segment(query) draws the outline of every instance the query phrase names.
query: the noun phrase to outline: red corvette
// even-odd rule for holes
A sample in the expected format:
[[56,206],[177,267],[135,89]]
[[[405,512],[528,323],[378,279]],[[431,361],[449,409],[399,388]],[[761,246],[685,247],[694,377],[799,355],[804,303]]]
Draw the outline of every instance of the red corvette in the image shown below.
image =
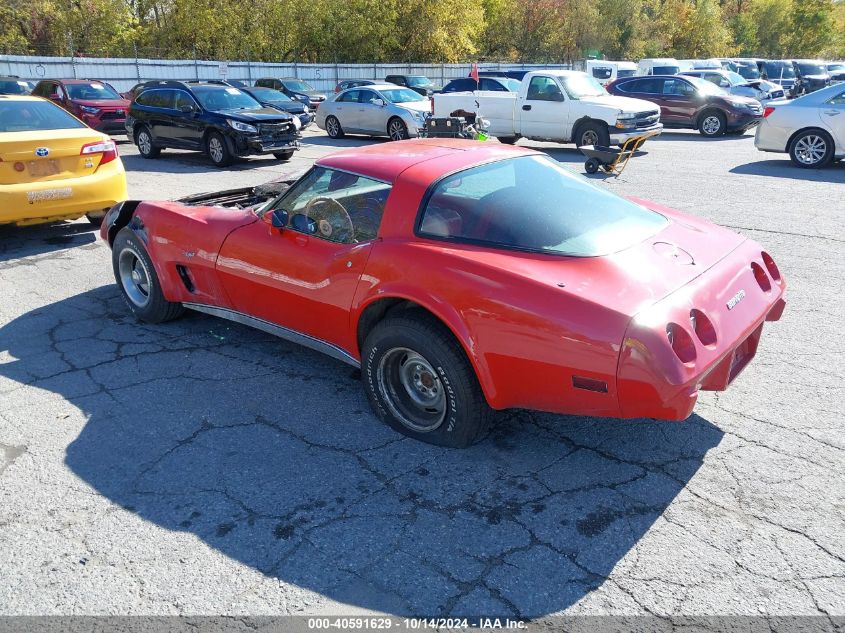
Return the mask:
[[186,307],[243,323],[311,347],[358,367],[375,413],[397,431],[430,443],[458,447],[472,444],[484,430],[494,409],[520,408],[596,416],[682,420],[690,415],[700,390],[725,390],[756,354],[764,322],[778,320],[784,309],[784,281],[773,259],[756,243],[710,223],[640,200],[625,200],[573,174],[540,152],[494,144],[432,139],[385,144],[341,152],[320,160],[301,179],[168,202],[125,202],[113,208],[102,223],[102,236],[112,247],[115,278],[131,310],[143,321],[160,322],[178,317]]

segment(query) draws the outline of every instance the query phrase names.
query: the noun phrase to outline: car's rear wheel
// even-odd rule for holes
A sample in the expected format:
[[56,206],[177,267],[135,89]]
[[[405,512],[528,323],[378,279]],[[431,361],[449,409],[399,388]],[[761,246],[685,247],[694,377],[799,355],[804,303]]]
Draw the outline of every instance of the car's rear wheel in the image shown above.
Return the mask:
[[607,147],[610,143],[609,133],[605,125],[595,122],[587,122],[578,126],[575,135],[576,146],[580,147],[589,145],[596,146],[602,146]]
[[289,150],[281,152],[276,152],[273,154],[276,159],[285,161],[290,160],[293,156],[296,150]]
[[493,413],[485,399],[473,369],[461,347],[448,330],[435,319],[419,311],[411,311],[402,316],[389,317],[376,325],[366,338],[362,352],[362,376],[370,403],[377,416],[395,430],[409,437],[436,445],[457,448],[467,447],[481,438],[489,426]]
[[150,132],[146,127],[142,127],[136,134],[136,144],[141,156],[146,159],[155,159],[161,154],[161,148],[155,146]]
[[224,137],[218,132],[212,132],[208,137],[206,143],[206,150],[209,157],[213,164],[218,167],[225,167],[231,165],[234,159]]
[[408,130],[406,124],[401,119],[394,117],[388,121],[387,132],[390,140],[395,141],[405,140],[409,138]]
[[794,164],[803,168],[818,168],[826,166],[833,159],[834,147],[832,139],[827,133],[821,130],[806,130],[795,136],[789,146],[789,155]]
[[344,132],[342,128],[338,119],[334,116],[327,116],[325,123],[325,128],[329,137],[335,139],[344,137]]
[[116,235],[112,248],[112,261],[115,278],[122,295],[129,308],[138,319],[152,323],[158,323],[174,319],[182,314],[184,310],[183,304],[167,301],[164,296],[154,267],[145,247],[130,229],[124,228]]
[[700,133],[706,137],[714,137],[722,135],[726,133],[727,123],[725,115],[719,111],[711,111],[705,113],[700,119],[698,128]]

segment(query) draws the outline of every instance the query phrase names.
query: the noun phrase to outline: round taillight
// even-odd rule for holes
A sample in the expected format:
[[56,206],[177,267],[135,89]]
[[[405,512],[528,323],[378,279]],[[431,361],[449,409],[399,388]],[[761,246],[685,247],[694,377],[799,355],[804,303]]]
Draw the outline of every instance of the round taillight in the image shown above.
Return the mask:
[[766,252],[762,252],[761,255],[764,262],[766,268],[773,279],[778,282],[782,279],[778,268],[772,257]]
[[751,266],[755,279],[762,290],[767,293],[771,291],[771,282],[768,276],[761,266],[755,262],[752,262]]
[[675,323],[669,323],[666,328],[667,336],[673,351],[682,363],[687,364],[695,363],[696,353],[695,345],[691,336],[683,327]]
[[715,345],[717,341],[717,337],[715,328],[712,322],[704,313],[694,308],[690,313],[690,321],[694,332],[702,344],[709,347]]
[[17,161],[19,162],[15,162],[14,167],[15,171],[19,172],[23,172],[25,170],[25,166],[23,162]]

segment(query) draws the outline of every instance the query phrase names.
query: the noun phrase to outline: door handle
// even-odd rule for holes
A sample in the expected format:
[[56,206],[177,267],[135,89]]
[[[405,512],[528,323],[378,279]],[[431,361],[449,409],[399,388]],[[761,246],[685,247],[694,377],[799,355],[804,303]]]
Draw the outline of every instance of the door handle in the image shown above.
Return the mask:
[[522,108],[522,110],[526,111],[530,111],[532,108],[532,106],[530,105],[523,105]]
[[836,116],[840,114],[840,111],[836,110],[827,110],[829,111],[825,111],[824,113],[831,116]]

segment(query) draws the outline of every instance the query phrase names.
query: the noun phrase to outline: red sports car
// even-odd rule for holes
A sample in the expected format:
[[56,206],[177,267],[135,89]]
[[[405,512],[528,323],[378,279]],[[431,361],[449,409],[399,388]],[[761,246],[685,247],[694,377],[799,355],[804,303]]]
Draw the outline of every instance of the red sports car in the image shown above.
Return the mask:
[[522,408],[594,416],[683,420],[690,415],[700,390],[725,390],[755,355],[765,321],[777,321],[783,312],[785,283],[773,259],[757,243],[715,225],[642,200],[625,200],[569,171],[544,154],[523,148],[456,140],[426,139],[356,148],[321,159],[299,179],[170,202],[125,202],[110,210],[100,232],[112,247],[115,278],[130,308],[142,321],[161,322],[177,317],[187,308],[240,322],[317,349],[361,369],[363,383],[375,413],[395,430],[426,442],[453,447],[469,446],[484,431],[494,409]]

